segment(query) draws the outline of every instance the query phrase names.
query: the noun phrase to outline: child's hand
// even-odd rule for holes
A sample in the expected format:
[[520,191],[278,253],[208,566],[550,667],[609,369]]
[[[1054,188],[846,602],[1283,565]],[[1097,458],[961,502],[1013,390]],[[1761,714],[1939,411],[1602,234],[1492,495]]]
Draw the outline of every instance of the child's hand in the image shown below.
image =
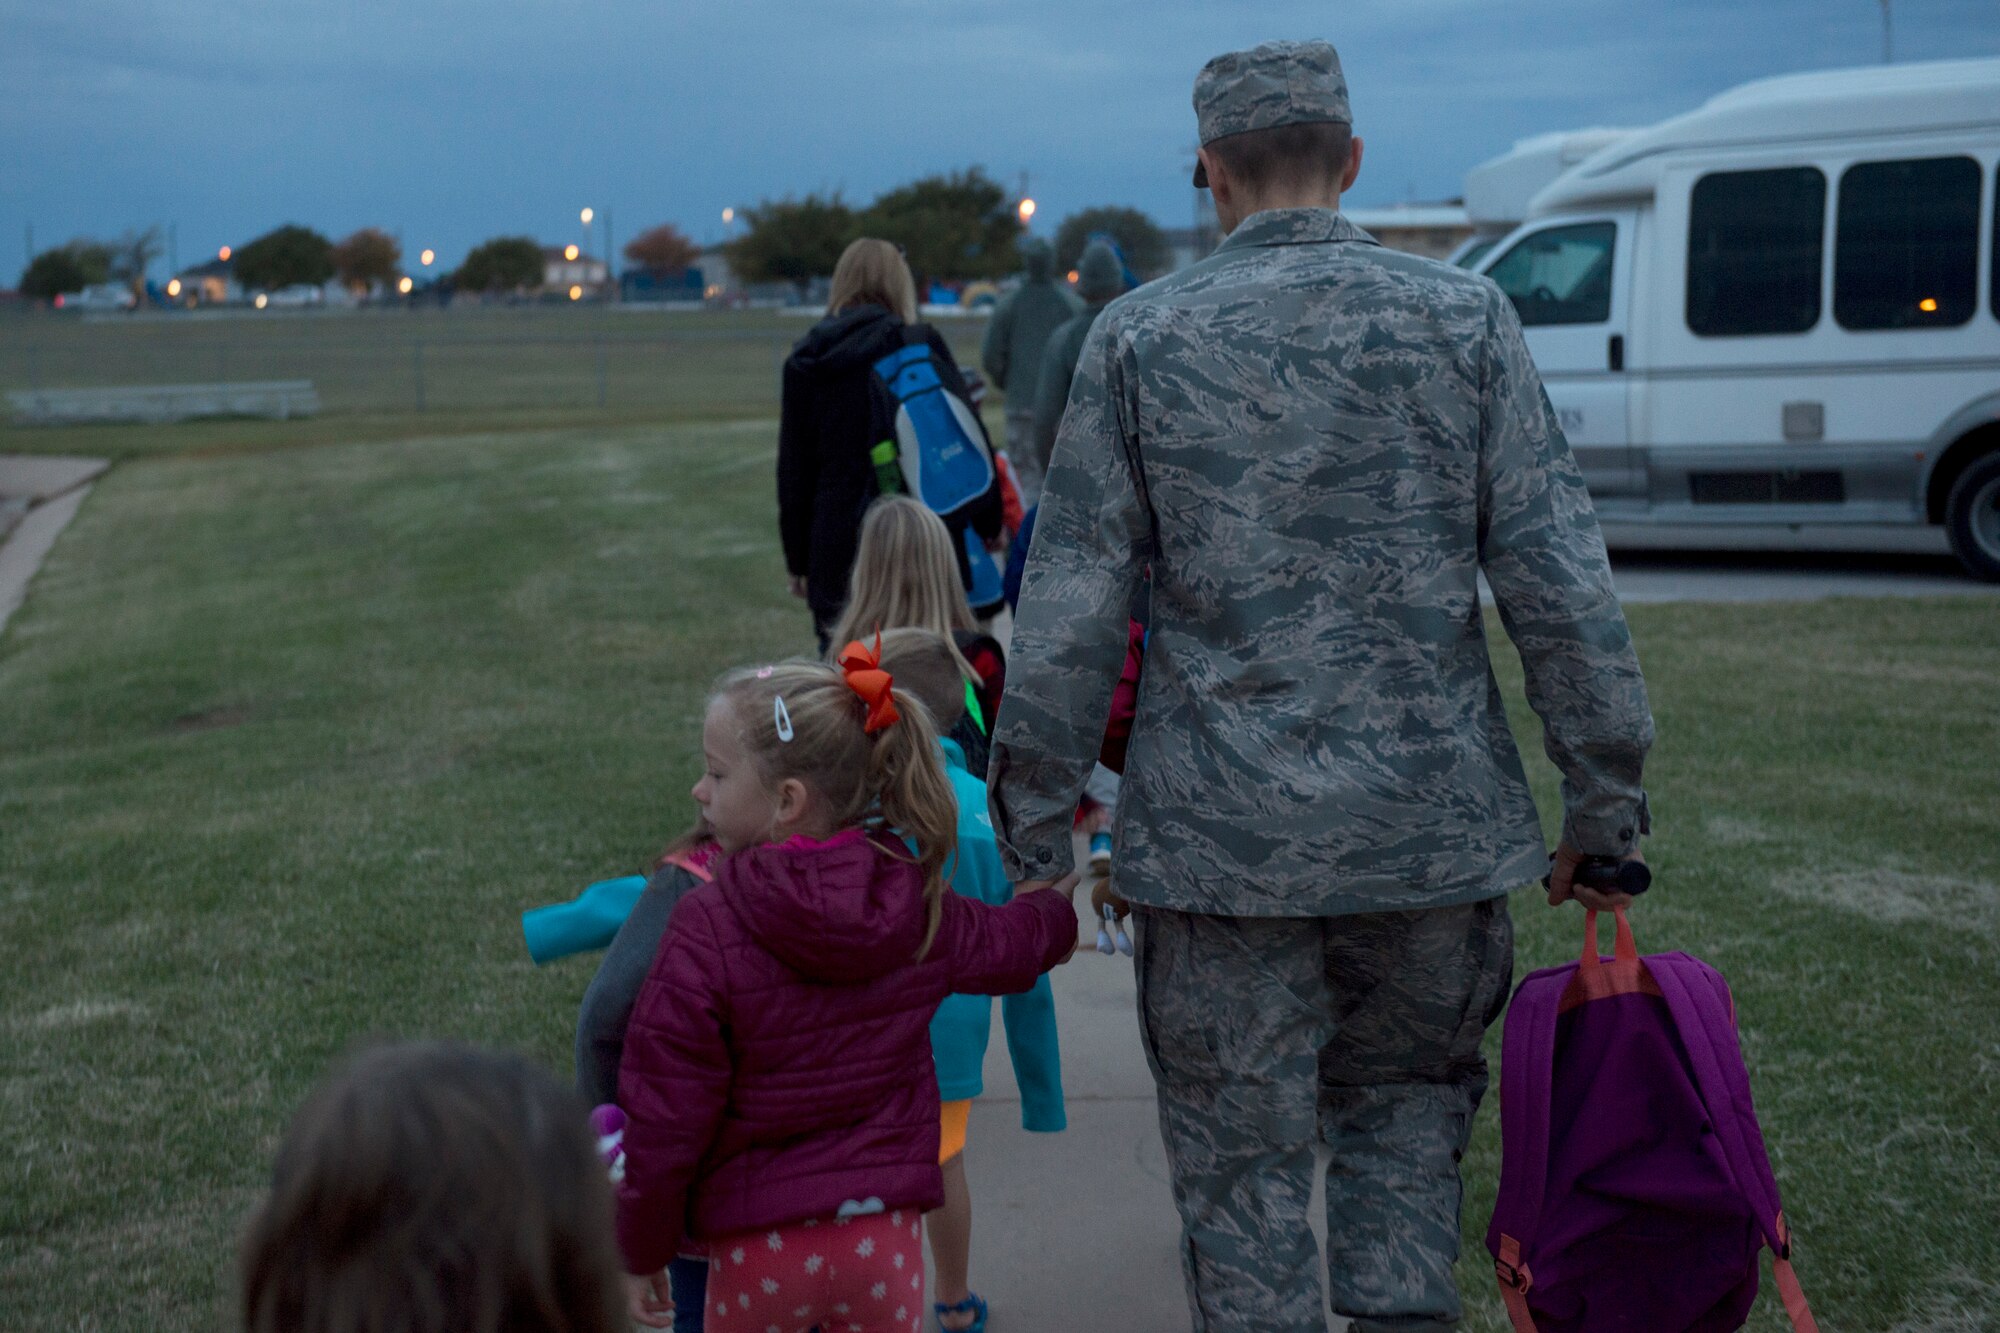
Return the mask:
[[627,1275],[628,1313],[634,1322],[649,1328],[671,1328],[674,1321],[674,1307],[667,1273],[664,1269],[651,1275]]
[[1081,879],[1080,873],[1074,870],[1057,880],[1042,880],[1026,881],[1016,884],[1014,890],[1016,895],[1039,891],[1049,891],[1061,893],[1073,902],[1074,892]]
[[[1015,897],[1032,892],[1059,892],[1073,904],[1075,890],[1081,878],[1078,872],[1072,871],[1060,879],[1052,881],[1046,880],[1025,881],[1014,885]],[[1073,942],[1070,951],[1057,965],[1069,963],[1081,945],[1081,939]]]

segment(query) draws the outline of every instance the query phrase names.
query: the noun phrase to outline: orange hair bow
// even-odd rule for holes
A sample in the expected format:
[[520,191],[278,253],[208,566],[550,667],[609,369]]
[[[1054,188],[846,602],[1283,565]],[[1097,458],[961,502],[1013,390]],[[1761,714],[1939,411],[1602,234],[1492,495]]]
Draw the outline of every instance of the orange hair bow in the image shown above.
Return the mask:
[[900,715],[891,693],[894,678],[880,666],[881,635],[878,630],[873,649],[859,640],[850,642],[837,659],[847,685],[869,706],[863,729],[870,734],[881,731],[899,720]]

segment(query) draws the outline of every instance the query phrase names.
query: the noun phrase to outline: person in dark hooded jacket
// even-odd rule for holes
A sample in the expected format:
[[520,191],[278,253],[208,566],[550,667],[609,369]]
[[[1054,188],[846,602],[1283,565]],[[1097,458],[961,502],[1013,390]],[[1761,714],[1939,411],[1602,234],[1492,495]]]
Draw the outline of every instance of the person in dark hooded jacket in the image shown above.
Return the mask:
[[1085,248],[1079,260],[1077,288],[1085,304],[1083,311],[1056,330],[1044,351],[1033,409],[1031,446],[1032,466],[1045,476],[1084,342],[1093,323],[1109,302],[1129,289],[1127,270],[1116,249],[1104,239],[1093,239]]
[[[835,268],[827,315],[796,344],[783,369],[777,479],[782,543],[792,592],[809,602],[822,653],[827,646],[826,636],[844,604],[864,511],[879,492],[868,451],[884,436],[872,385],[874,363],[906,344],[906,329],[920,329],[939,365],[946,390],[964,399],[968,388],[947,343],[934,329],[916,324],[915,282],[899,250],[887,241],[863,238],[849,245]],[[1000,534],[1003,515],[998,474],[985,497],[949,519],[966,587],[971,590],[971,572],[964,549],[966,527],[989,542]]]
[[1018,245],[1024,269],[1020,285],[996,305],[982,344],[981,363],[990,382],[1006,395],[1007,446],[1024,509],[1037,504],[1043,476],[1031,445],[1033,417],[1044,350],[1058,329],[1082,310],[1082,304],[1055,276],[1055,250],[1045,239],[1029,238]]

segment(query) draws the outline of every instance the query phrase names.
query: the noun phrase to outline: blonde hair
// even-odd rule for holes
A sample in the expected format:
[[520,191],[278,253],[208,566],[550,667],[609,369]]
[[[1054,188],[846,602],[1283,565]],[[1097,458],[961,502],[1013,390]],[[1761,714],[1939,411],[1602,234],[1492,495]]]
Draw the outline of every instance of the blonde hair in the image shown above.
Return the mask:
[[838,260],[831,281],[827,315],[836,315],[863,304],[878,305],[908,323],[916,323],[918,313],[914,278],[899,248],[888,241],[864,237],[851,242]]
[[881,666],[925,705],[939,734],[949,733],[966,713],[965,696],[967,680],[949,639],[929,630],[914,628],[896,628],[881,633]]
[[965,678],[982,687],[986,682],[958,650],[953,635],[958,631],[975,631],[977,626],[967,602],[952,537],[943,520],[916,499],[896,494],[875,500],[864,517],[846,603],[831,635],[831,653],[836,656],[851,640],[871,638],[876,632],[902,628],[927,629],[944,639]]
[[[908,690],[891,688],[900,719],[872,734],[865,730],[868,707],[836,666],[796,661],[731,672],[720,680],[714,697],[731,707],[740,740],[769,788],[794,778],[825,799],[836,827],[867,826],[893,855],[913,861],[922,871],[927,924],[917,958],[926,955],[940,927],[946,883],[943,868],[956,852],[957,802],[944,769],[938,733],[924,704]],[[790,740],[779,739],[773,699],[782,697],[793,733]],[[907,838],[916,850],[910,858],[898,838]]]

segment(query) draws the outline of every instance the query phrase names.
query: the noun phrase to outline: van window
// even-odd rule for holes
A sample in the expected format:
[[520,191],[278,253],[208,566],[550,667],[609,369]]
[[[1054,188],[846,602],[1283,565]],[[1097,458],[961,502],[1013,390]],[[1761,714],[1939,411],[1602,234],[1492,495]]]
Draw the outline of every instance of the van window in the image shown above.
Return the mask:
[[1844,171],[1840,182],[1835,241],[1834,314],[1840,325],[1853,331],[1951,326],[1967,323],[1976,307],[1976,280],[1981,171],[1972,157],[1858,163]]
[[1697,180],[1691,194],[1685,318],[1691,331],[1700,336],[1734,336],[1804,332],[1817,323],[1820,313],[1826,178],[1816,167],[1712,173]]
[[1480,260],[1491,251],[1497,242],[1497,238],[1493,240],[1478,241],[1465,250],[1455,261],[1458,267],[1470,270],[1476,269]]
[[1524,237],[1486,271],[1512,301],[1524,326],[1603,323],[1609,319],[1616,224],[1608,221],[1549,228]]

